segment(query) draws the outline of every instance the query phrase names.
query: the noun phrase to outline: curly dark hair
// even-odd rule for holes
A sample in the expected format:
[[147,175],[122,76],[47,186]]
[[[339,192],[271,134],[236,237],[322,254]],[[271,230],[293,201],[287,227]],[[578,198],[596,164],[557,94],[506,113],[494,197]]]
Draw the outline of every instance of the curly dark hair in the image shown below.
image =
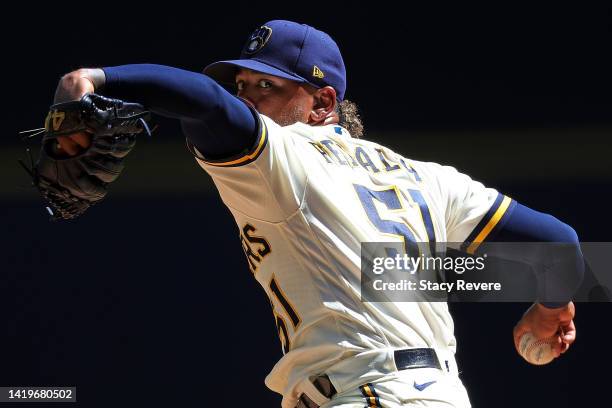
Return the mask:
[[352,137],[359,138],[363,136],[364,132],[364,127],[358,109],[357,105],[353,102],[348,100],[344,100],[336,106],[336,111],[339,116],[339,124],[343,127],[348,130]]

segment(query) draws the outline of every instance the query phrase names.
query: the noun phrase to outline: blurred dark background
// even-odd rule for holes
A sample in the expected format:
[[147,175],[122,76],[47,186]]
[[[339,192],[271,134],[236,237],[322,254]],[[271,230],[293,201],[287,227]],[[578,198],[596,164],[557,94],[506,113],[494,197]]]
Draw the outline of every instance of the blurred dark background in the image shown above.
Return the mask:
[[[281,352],[268,302],[247,268],[232,218],[217,196],[210,180],[185,150],[178,124],[158,117],[159,129],[151,140],[141,140],[107,200],[75,222],[49,223],[44,208],[15,159],[26,157],[16,132],[41,126],[60,75],[77,68],[147,62],[171,65],[197,71],[214,60],[236,58],[249,32],[269,19],[284,18],[311,24],[331,34],[340,45],[348,69],[348,97],[361,107],[369,139],[385,144],[411,158],[450,164],[529,206],[553,214],[573,226],[583,241],[609,241],[611,185],[612,73],[612,13],[608,3],[528,5],[495,2],[487,5],[397,5],[380,2],[365,8],[354,3],[310,3],[282,8],[269,3],[191,4],[52,3],[35,6],[25,2],[5,14],[2,29],[5,137],[0,138],[0,224],[1,228],[0,331],[0,385],[75,385],[80,406],[279,406],[279,400],[262,382]],[[545,367],[529,366],[515,354],[510,331],[528,304],[453,304],[460,367],[474,407],[557,407],[609,405],[605,371],[610,365],[610,304],[606,303],[577,304],[578,341],[566,356]]]

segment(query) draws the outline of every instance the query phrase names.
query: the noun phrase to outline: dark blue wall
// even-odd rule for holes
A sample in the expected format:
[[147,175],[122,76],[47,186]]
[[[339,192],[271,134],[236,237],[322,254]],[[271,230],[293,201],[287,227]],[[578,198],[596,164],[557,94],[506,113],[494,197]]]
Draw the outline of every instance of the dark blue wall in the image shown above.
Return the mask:
[[[609,129],[612,124],[611,13],[608,5],[560,7],[507,5],[469,6],[465,4],[399,7],[378,2],[365,8],[349,2],[292,4],[283,9],[261,2],[233,3],[212,9],[210,5],[124,5],[105,3],[71,5],[66,2],[32,6],[25,2],[7,11],[2,29],[3,46],[4,134],[0,141],[3,152],[17,145],[16,131],[40,126],[60,75],[78,67],[151,61],[196,70],[215,60],[235,57],[251,29],[271,18],[287,18],[309,23],[329,32],[341,45],[348,69],[348,98],[359,103],[368,128],[383,131],[442,131],[464,138],[466,129],[507,130],[599,127],[606,142],[597,153],[597,165],[608,175],[593,179],[592,155],[583,151],[566,165],[590,169],[584,175],[554,177],[558,168],[548,168],[546,177],[506,177],[494,186],[519,201],[555,215],[574,226],[584,241],[609,241],[610,159]],[[0,385],[77,385],[79,405],[89,407],[132,406],[278,406],[279,398],[264,388],[263,379],[281,352],[268,302],[247,268],[232,218],[217,197],[181,187],[169,193],[112,196],[75,223],[48,223],[39,200],[15,192],[27,183],[23,173],[14,177],[15,159],[11,154],[2,155],[0,209],[0,352]],[[567,355],[547,367],[531,367],[517,356],[512,345],[512,328],[527,306],[520,304],[453,304],[461,370],[475,407],[563,407],[608,405],[609,325],[610,304],[579,304],[577,310],[578,341]],[[488,146],[472,146],[468,138],[461,157],[467,166],[473,158],[512,161],[492,138]],[[556,158],[555,143],[539,146],[541,159]],[[123,175],[133,183],[149,183],[155,193],[158,179]],[[146,157],[150,166],[163,167],[163,151]],[[162,121],[161,136],[179,138],[172,126]],[[164,184],[191,184],[191,180],[168,178]],[[571,141],[578,149],[586,141],[577,136]],[[485,181],[496,176],[485,171],[477,176]],[[518,159],[511,164],[519,168],[528,164]],[[400,151],[411,158],[410,145]]]

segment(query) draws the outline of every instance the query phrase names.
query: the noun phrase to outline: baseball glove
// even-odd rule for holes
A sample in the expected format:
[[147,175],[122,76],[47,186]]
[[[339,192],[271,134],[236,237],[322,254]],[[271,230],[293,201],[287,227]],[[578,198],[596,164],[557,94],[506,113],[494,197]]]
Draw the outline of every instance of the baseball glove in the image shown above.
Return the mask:
[[[21,163],[31,176],[34,184],[48,204],[47,209],[53,219],[70,219],[80,216],[91,206],[103,199],[107,193],[107,186],[118,177],[124,166],[122,161],[135,145],[136,135],[144,131],[150,135],[147,121],[151,115],[141,105],[108,98],[95,94],[86,94],[80,100],[52,105],[45,121],[44,134],[38,161],[29,168],[22,161]],[[65,157],[56,153],[57,137],[74,134],[78,132],[88,132],[91,136],[91,144],[86,150],[74,157]]]

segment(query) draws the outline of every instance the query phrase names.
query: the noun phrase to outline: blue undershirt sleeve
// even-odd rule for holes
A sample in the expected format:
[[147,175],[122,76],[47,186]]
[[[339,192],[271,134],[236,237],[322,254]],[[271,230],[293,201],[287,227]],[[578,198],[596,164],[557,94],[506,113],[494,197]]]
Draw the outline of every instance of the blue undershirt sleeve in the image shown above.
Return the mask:
[[206,75],[167,66],[151,64],[135,64],[103,68],[107,80],[101,91],[104,95],[142,104],[153,112],[166,117],[179,119],[188,142],[195,146],[203,156],[213,159],[222,159],[250,149],[257,140],[259,125],[255,112],[244,102],[227,91]]
[[[484,246],[481,250],[486,251],[496,247],[494,255],[503,258],[527,263],[531,265],[539,265],[542,277],[549,282],[555,280],[564,296],[569,301],[578,288],[582,280],[584,272],[584,263],[578,237],[574,229],[551,215],[538,212],[518,203],[502,227],[489,237],[486,241],[499,243],[520,242],[531,243],[524,246],[512,246],[504,247],[503,244]],[[553,308],[563,306],[567,302],[541,302],[545,306]],[[551,243],[549,245],[537,243]]]
[[501,229],[491,239],[492,241],[503,242],[547,242],[578,243],[578,236],[573,228],[550,215],[536,211],[517,202],[516,207]]

